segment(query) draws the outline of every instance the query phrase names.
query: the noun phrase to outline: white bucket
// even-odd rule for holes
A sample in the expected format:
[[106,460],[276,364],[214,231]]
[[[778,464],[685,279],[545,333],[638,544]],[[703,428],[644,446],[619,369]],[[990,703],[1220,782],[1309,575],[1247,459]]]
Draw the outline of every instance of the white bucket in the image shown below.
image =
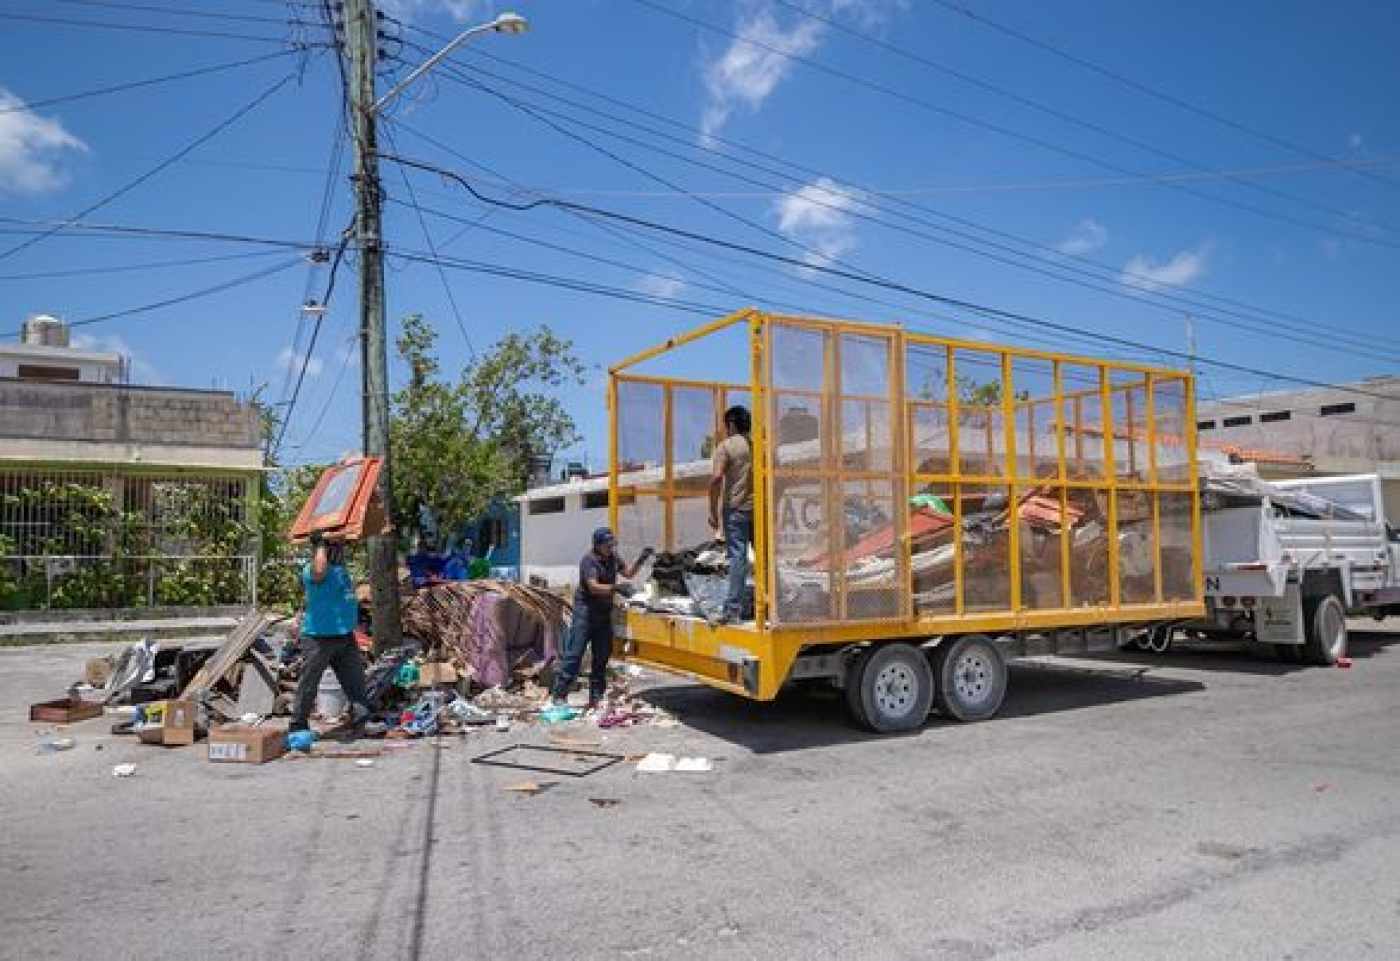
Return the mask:
[[316,712],[324,718],[336,717],[344,714],[347,709],[348,704],[346,696],[333,670],[328,668],[324,672],[318,684],[316,702]]

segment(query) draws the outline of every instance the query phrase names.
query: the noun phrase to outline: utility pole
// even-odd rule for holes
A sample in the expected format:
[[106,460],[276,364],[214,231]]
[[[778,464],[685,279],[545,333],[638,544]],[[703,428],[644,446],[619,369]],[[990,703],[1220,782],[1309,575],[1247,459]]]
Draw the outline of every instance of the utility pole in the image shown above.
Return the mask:
[[[392,518],[388,424],[388,400],[384,270],[381,220],[382,193],[377,161],[376,106],[377,15],[372,0],[344,0],[346,46],[349,63],[349,101],[355,153],[354,178],[357,200],[356,235],[360,265],[360,283],[363,444],[365,456],[382,458],[378,490],[386,516]],[[368,552],[375,650],[380,652],[401,642],[397,547],[393,535],[369,537]]]

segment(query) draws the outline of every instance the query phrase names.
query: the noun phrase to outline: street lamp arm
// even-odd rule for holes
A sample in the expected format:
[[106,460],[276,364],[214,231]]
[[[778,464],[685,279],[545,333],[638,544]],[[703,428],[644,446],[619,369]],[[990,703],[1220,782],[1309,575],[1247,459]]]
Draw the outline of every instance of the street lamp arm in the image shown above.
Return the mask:
[[472,37],[488,32],[520,33],[527,29],[528,23],[524,18],[512,13],[504,13],[491,22],[466,29],[377,100],[370,109],[371,115],[378,115],[387,104],[399,96],[405,89],[434,68]]

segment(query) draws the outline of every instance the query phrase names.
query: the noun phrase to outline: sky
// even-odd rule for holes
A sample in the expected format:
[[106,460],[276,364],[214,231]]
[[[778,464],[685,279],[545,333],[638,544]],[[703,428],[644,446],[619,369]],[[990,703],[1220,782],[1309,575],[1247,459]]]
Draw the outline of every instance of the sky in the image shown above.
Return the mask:
[[[997,0],[528,0],[382,0],[381,93],[463,29],[512,9],[531,21],[527,34],[477,36],[384,111],[380,151],[430,168],[383,159],[390,344],[405,314],[423,313],[438,330],[442,368],[451,373],[506,333],[548,325],[570,340],[594,373],[563,396],[585,439],[558,458],[606,466],[605,368],[631,353],[743,306],[888,322],[935,334],[1179,365],[1192,331],[1204,399],[1288,387],[1287,377],[1336,382],[1400,372],[1400,5],[1378,0],[1184,3]],[[47,312],[74,323],[77,344],[129,354],[135,381],[254,393],[289,416],[279,455],[287,463],[323,462],[360,447],[357,260],[352,247],[337,272],[307,254],[335,250],[353,212],[339,68],[318,0],[0,0],[0,335],[13,340],[26,316]],[[696,353],[687,374],[741,381],[747,370],[732,349]],[[545,206],[511,210],[546,197],[603,212]],[[64,220],[121,230],[51,229]],[[323,315],[302,310],[331,288]]]

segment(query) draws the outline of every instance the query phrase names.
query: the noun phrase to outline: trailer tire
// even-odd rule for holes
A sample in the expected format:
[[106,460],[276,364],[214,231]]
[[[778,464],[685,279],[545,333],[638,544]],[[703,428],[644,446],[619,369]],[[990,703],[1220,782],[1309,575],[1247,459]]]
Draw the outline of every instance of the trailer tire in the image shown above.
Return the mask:
[[918,729],[926,722],[932,706],[934,694],[934,676],[927,657],[919,648],[903,643],[878,644],[861,658],[852,676],[848,678],[847,699],[853,714],[866,726],[879,733],[893,733]]
[[843,693],[848,711],[856,724],[862,727],[870,727],[861,702],[861,687],[865,669],[869,659],[869,649],[862,649],[852,655],[845,676]]
[[1305,638],[1301,653],[1305,663],[1321,666],[1334,666],[1338,659],[1346,655],[1348,637],[1345,610],[1337,595],[1329,594],[1303,599]]
[[934,651],[933,668],[936,679],[935,702],[940,713],[959,721],[968,722],[990,719],[998,712],[1005,695],[1008,677],[1005,659],[993,642],[982,635],[965,635],[947,641]]

